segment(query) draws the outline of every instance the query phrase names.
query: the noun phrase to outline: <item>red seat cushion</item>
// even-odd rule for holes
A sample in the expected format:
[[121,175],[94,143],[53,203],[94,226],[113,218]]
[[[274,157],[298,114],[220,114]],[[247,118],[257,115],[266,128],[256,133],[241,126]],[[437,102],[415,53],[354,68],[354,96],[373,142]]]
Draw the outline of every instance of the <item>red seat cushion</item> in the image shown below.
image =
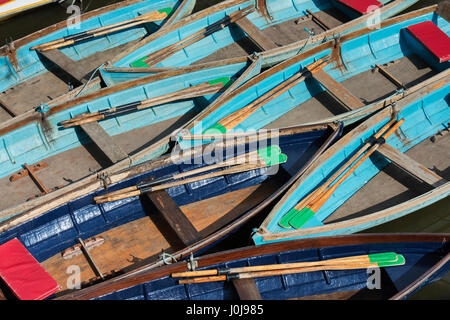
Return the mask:
[[426,21],[414,25],[408,26],[407,29],[412,35],[430,51],[434,56],[438,58],[440,62],[444,62],[450,60],[450,38],[438,27],[431,21]]
[[353,9],[362,14],[366,14],[378,8],[380,8],[384,5],[382,3],[376,0],[335,0],[338,2],[347,6],[348,7]]
[[59,290],[59,286],[56,282],[44,269],[20,242],[18,239],[13,239],[0,246],[0,276],[18,298],[24,300],[40,300],[49,296]]

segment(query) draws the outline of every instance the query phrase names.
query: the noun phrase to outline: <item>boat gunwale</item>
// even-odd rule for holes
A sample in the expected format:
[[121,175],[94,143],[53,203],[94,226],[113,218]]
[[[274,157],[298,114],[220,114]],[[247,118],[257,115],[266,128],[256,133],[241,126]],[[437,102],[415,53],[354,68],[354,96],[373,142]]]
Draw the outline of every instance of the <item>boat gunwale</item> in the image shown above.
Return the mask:
[[[229,261],[266,255],[275,254],[282,252],[303,249],[309,249],[329,247],[371,244],[400,243],[426,243],[433,242],[447,244],[450,237],[450,234],[420,233],[398,233],[394,234],[386,233],[378,234],[361,234],[311,238],[291,240],[280,242],[249,246],[210,254],[196,258],[198,264],[197,268],[201,268]],[[108,280],[90,287],[66,294],[55,298],[55,300],[80,300],[90,299],[160,278],[168,276],[172,273],[186,271],[186,261],[182,261],[150,270],[143,273],[131,276],[126,274],[115,278],[114,281]]]

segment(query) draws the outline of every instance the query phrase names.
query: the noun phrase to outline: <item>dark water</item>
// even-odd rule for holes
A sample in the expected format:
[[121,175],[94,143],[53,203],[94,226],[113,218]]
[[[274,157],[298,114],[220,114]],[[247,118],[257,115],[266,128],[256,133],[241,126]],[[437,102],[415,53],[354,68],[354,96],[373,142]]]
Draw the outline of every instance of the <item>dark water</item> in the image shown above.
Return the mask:
[[[450,199],[448,198],[433,205],[402,218],[366,231],[372,233],[416,232],[450,233]],[[66,7],[59,4],[52,4],[47,6],[22,14],[0,24],[0,45],[4,44],[9,41],[19,38],[60,21],[67,19],[69,15],[66,11]],[[450,276],[423,289],[414,296],[415,299],[450,299]],[[217,248],[214,250],[221,250],[244,246],[251,243],[249,235],[252,229],[259,226],[262,221],[260,217],[249,223],[245,228],[229,238]],[[81,6],[83,13],[120,1],[116,0],[87,0],[81,1],[77,0],[75,3]],[[198,0],[194,12],[204,8],[220,2],[220,0]],[[407,11],[414,10],[441,2],[437,0],[421,0]],[[259,216],[263,217],[264,213]]]

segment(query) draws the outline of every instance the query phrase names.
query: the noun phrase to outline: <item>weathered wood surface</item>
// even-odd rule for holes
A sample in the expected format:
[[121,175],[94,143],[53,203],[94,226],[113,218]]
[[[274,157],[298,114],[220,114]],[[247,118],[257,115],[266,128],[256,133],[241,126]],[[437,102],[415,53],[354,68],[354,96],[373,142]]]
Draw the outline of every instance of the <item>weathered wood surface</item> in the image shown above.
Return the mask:
[[247,35],[260,49],[264,51],[276,48],[278,47],[273,41],[259,30],[247,17],[243,17],[235,22]]
[[121,149],[97,122],[91,122],[80,125],[81,127],[86,133],[89,137],[99,148],[109,160],[113,164],[118,162],[128,157],[127,153]]
[[333,97],[337,100],[349,111],[364,107],[365,105],[360,99],[355,96],[347,89],[335,80],[323,70],[319,70],[313,74],[314,79],[320,82]]
[[39,51],[39,54],[55,64],[59,68],[68,74],[73,78],[78,81],[78,86],[88,81],[83,77],[88,73],[86,70],[82,69],[80,64],[72,60],[59,50],[44,51],[46,52]]
[[254,279],[248,278],[250,279],[233,279],[232,282],[241,300],[262,300],[262,298],[259,292],[255,282]]
[[434,172],[430,170],[410,157],[387,144],[384,144],[379,147],[377,151],[382,155],[388,159],[401,169],[433,187],[437,187],[445,183],[447,181]]
[[146,193],[146,196],[150,199],[179,238],[186,246],[194,243],[199,240],[201,236],[189,220],[174,201],[169,195],[166,190],[158,190],[160,191],[150,192]]

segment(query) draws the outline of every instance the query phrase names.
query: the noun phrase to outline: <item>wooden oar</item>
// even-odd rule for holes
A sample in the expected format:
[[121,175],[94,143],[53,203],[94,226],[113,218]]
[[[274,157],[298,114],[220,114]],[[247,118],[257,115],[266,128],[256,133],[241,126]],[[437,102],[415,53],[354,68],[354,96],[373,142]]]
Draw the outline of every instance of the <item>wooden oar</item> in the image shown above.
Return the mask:
[[169,15],[163,10],[158,11],[153,11],[135,18],[124,21],[110,25],[82,32],[72,35],[67,36],[62,38],[38,45],[30,48],[30,50],[36,50],[47,51],[70,45],[71,45],[77,42],[97,37],[111,33],[130,28],[141,24],[150,22],[155,21],[159,21],[164,19]]
[[404,119],[401,119],[391,128],[384,134],[382,139],[377,141],[343,176],[335,183],[331,187],[326,190],[318,197],[312,201],[303,208],[297,213],[294,216],[289,222],[289,223],[293,228],[298,229],[302,227],[306,222],[310,220],[315,213],[320,209],[331,196],[335,191],[338,187],[341,184],[364,162],[369,156],[375,152],[382,143],[399,128],[404,121]]
[[67,128],[87,123],[101,120],[107,118],[124,114],[131,112],[140,110],[154,106],[163,104],[179,100],[190,99],[200,96],[216,93],[223,89],[230,80],[231,79],[227,77],[203,83],[186,88],[175,92],[152,98],[127,104],[112,108],[100,110],[89,114],[85,114],[66,120],[59,122],[63,127]]
[[143,61],[146,64],[150,67],[166,59],[175,53],[200,40],[222,29],[230,24],[235,22],[240,19],[246,16],[255,10],[253,5],[243,9],[235,12],[206,27],[175,43],[166,47],[160,49],[148,55]]
[[171,275],[173,278],[188,277],[212,276],[219,275],[223,275],[237,273],[252,272],[290,269],[295,268],[312,267],[343,264],[354,263],[361,263],[365,264],[372,263],[377,263],[396,262],[399,258],[395,252],[387,252],[383,253],[371,254],[324,260],[320,261],[313,261],[292,263],[265,265],[231,268],[215,269],[194,271],[190,271],[175,273]]
[[212,126],[203,132],[203,134],[222,133],[226,133],[227,131],[232,129],[247,118],[254,112],[261,107],[306,79],[310,74],[322,69],[324,67],[329,63],[329,56],[325,56],[317,61],[305,67],[302,71],[295,74],[258,98],[246,106],[234,112],[222,119]]
[[286,214],[282,218],[278,223],[281,227],[288,229],[292,227],[288,223],[301,209],[305,207],[307,203],[313,201],[325,191],[328,187],[333,182],[353,163],[372,145],[372,141],[374,141],[381,137],[396,121],[395,117],[394,117],[385,125],[368,141],[332,176],[326,182],[303,199],[292,209]]
[[[281,164],[287,161],[287,156],[281,153],[279,146],[272,146],[258,150],[254,155],[252,163],[244,163],[232,166],[231,168],[207,174],[201,176],[197,176],[183,180],[174,181],[169,183],[154,186],[153,182],[149,182],[145,184],[140,184],[100,196],[94,197],[94,201],[97,203],[101,203],[115,201],[140,195],[147,192],[152,192],[190,183],[215,177],[243,172]],[[193,175],[192,170],[189,175]],[[211,167],[210,165],[208,171],[209,171]],[[232,163],[233,162],[228,162],[228,164]]]
[[252,163],[252,162],[256,164],[259,159],[258,155],[258,151],[248,153],[226,160],[222,162],[211,165],[188,171],[170,176],[170,177],[153,180],[145,180],[137,184],[137,185],[122,189],[117,191],[111,192],[106,195],[99,196],[94,198],[94,200],[109,197],[114,195],[122,194],[137,190],[141,188],[148,187],[183,178],[193,175],[205,172],[224,167],[235,165],[248,163]]
[[402,255],[398,255],[398,259],[392,262],[370,263],[353,263],[351,262],[317,266],[307,267],[293,268],[273,270],[263,271],[249,272],[235,273],[223,275],[200,277],[179,280],[179,284],[200,283],[222,281],[237,279],[245,279],[261,277],[276,276],[281,275],[294,274],[317,271],[336,270],[349,270],[373,268],[386,267],[405,265],[405,260]]

